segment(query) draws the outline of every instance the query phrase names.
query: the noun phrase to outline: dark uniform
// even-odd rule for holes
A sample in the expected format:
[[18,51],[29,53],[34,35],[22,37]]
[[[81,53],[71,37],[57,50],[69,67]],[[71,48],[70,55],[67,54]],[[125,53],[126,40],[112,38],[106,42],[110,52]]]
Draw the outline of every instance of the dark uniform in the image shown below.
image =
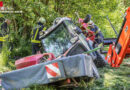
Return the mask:
[[39,21],[37,27],[33,30],[32,31],[31,41],[32,43],[32,54],[36,54],[38,50],[39,52],[40,49],[40,38],[39,40],[40,30],[41,32],[44,28],[44,25],[40,22]]
[[8,26],[6,22],[4,22],[1,26],[0,39],[0,48],[2,48],[2,44],[8,36],[9,30]]
[[100,44],[101,43],[103,42],[104,37],[102,33],[96,25],[92,26],[94,27],[90,27],[90,30],[94,32],[95,34],[95,39],[96,43]]
[[9,32],[8,26],[6,22],[4,22],[1,26],[1,28],[3,36],[7,35]]

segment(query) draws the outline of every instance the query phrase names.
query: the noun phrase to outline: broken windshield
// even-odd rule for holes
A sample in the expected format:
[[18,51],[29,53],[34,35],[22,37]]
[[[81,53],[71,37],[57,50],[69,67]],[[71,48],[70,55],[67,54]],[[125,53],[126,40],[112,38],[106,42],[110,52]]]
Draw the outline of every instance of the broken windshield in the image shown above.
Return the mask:
[[42,43],[45,51],[48,53],[53,53],[56,57],[62,54],[69,49],[72,45],[70,41],[71,36],[69,34],[67,29],[63,23],[57,27],[56,30],[55,30],[49,34],[46,38],[42,39]]

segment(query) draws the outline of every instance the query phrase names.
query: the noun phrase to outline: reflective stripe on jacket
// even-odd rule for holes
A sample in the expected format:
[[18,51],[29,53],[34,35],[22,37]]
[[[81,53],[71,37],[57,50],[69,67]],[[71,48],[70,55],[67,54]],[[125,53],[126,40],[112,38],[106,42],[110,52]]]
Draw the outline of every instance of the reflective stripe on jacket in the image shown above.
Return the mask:
[[8,37],[8,35],[7,35],[3,37],[0,37],[0,41],[2,42],[6,41],[6,40]]
[[31,42],[34,43],[40,43],[40,41],[39,37],[40,31],[42,31],[44,27],[42,23],[39,22],[37,27],[33,30],[32,29],[31,36],[32,34],[31,38]]

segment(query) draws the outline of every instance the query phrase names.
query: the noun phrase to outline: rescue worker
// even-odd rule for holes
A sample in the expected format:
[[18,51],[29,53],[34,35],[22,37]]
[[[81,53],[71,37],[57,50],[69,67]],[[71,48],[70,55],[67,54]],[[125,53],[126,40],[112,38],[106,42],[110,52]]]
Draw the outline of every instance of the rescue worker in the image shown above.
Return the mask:
[[[93,42],[93,47],[97,47],[99,44],[103,43],[104,37],[102,33],[99,28],[95,25],[91,19],[91,15],[89,14],[87,15],[86,15],[85,19],[82,21],[85,23],[87,23],[87,25],[92,32],[94,32],[95,36],[94,43]],[[100,52],[102,52],[103,48],[103,44],[101,48],[99,51]]]
[[103,42],[104,37],[102,33],[99,29],[93,22],[91,19],[91,15],[89,14],[87,14],[83,21],[83,22],[88,24],[88,28],[89,27],[91,28],[89,29],[95,33],[95,43],[98,43],[99,44]]
[[102,43],[103,43],[103,41],[104,37],[102,33],[99,29],[93,22],[93,21],[90,20],[88,23],[88,26],[91,28],[89,29],[95,33],[95,43],[99,44]]
[[1,26],[0,39],[0,46],[2,49],[2,45],[6,38],[8,38],[9,30],[9,26],[11,22],[12,21],[8,19],[7,18]]
[[46,22],[45,18],[41,17],[42,18],[39,18],[36,28],[33,30],[32,31],[31,36],[32,50],[32,54],[40,54],[40,42],[39,35],[40,37],[40,32],[45,29],[44,24],[45,26]]
[[9,27],[8,26],[10,25],[11,21],[8,19],[7,18],[1,26],[1,29],[2,33],[4,36],[8,34],[9,34]]
[[91,15],[89,14],[87,14],[83,21],[84,23],[88,23],[91,19]]

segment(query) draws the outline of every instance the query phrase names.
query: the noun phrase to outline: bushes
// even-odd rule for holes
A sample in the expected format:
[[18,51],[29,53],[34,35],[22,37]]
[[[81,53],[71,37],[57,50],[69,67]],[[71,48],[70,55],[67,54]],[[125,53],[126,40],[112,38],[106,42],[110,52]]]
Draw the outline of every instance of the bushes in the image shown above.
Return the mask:
[[75,11],[79,12],[81,18],[85,17],[88,13],[92,15],[92,19],[95,23],[101,30],[105,36],[106,37],[114,37],[116,36],[109,23],[106,18],[106,15],[108,15],[113,24],[118,31],[119,33],[119,28],[120,30],[122,20],[120,11],[124,12],[125,7],[124,6],[122,0],[105,0],[107,1],[101,0],[87,0],[89,1],[81,0],[61,0],[63,1],[55,0],[48,0],[47,2],[43,2],[39,0],[13,0],[7,1],[9,0],[3,0],[3,1],[5,4],[5,6],[12,7],[15,9],[13,10],[21,10],[24,12],[21,14],[4,14],[5,18],[7,18],[11,19],[12,22],[10,26],[10,38],[13,43],[13,49],[11,53],[10,52],[10,57],[12,58],[16,56],[23,57],[29,55],[31,55],[31,48],[30,35],[31,31],[36,24],[37,21],[39,17],[45,17],[47,21],[47,24],[45,25],[48,29],[52,24],[53,20],[57,17],[67,16],[72,18],[73,19],[75,18],[75,14],[74,16]]

